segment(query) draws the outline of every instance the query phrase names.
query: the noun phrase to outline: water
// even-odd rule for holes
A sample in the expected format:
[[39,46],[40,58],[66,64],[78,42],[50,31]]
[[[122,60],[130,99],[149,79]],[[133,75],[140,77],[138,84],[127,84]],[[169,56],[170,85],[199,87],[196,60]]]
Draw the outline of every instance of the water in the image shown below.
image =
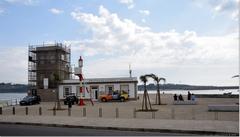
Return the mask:
[[[160,90],[161,93],[165,92],[163,93],[168,94],[176,94],[174,93],[178,94],[187,95],[188,91],[192,92],[190,93],[199,94],[221,94],[225,93],[232,92],[232,94],[239,94],[238,89],[229,89],[225,90]],[[157,91],[155,90],[148,90],[148,93],[151,94],[156,94]],[[143,91],[138,91],[139,94],[143,94]]]
[[26,95],[27,97],[27,93],[0,93],[0,106],[2,102],[3,105],[3,103],[9,105],[15,105],[17,103],[18,104],[20,100],[24,98]]

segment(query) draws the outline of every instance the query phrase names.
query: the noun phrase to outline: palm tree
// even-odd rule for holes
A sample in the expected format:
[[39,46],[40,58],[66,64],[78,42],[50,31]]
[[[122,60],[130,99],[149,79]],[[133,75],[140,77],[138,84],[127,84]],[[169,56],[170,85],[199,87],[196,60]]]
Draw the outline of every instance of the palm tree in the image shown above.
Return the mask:
[[149,104],[150,110],[152,110],[152,109],[149,97],[147,90],[146,84],[148,80],[147,77],[148,79],[149,75],[143,75],[139,77],[141,78],[140,79],[144,84],[144,92],[142,104],[142,110],[144,110],[148,111],[148,106],[147,101]]
[[[54,82],[56,82],[56,86],[57,86],[56,91],[57,94],[56,94],[57,95],[57,104],[55,103],[55,107],[54,107],[56,110],[60,110],[61,109],[60,99],[59,99],[59,89],[58,88],[59,83],[61,81],[59,75],[57,73],[55,73],[53,75],[54,76]],[[56,106],[57,105],[57,106]]]
[[232,76],[232,78],[235,78],[240,76],[238,75],[234,75],[236,76]]
[[160,76],[160,78],[154,74],[149,75],[151,76],[151,79],[152,77],[157,84],[157,91],[156,100],[156,104],[161,105],[160,91],[160,81],[164,81],[165,84],[166,80],[165,78],[161,78]]

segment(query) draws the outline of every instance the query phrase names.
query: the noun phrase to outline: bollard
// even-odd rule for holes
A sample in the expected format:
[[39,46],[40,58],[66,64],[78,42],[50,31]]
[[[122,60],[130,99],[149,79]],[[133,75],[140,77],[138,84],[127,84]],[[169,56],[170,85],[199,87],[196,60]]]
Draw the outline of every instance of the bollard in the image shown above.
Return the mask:
[[0,107],[0,115],[2,115],[2,107]]
[[218,112],[214,112],[214,119],[217,120],[218,120]]
[[42,115],[42,109],[43,108],[39,107],[39,115]]
[[119,118],[119,110],[120,109],[116,108],[116,118]]
[[133,118],[136,118],[136,108],[134,108],[133,113]]
[[56,116],[56,108],[54,108],[53,111],[53,116]]
[[99,117],[102,117],[102,108],[99,108]]
[[25,110],[27,116],[28,114],[28,107],[25,107]]
[[12,112],[13,115],[15,115],[15,107],[13,107]]
[[195,111],[193,107],[192,110],[192,120],[193,120],[197,119],[195,117]]
[[68,116],[71,116],[71,108],[68,108]]
[[83,111],[83,117],[86,117],[86,108],[84,106]]
[[175,119],[175,110],[176,109],[172,108],[171,113],[171,118],[174,119]]
[[152,119],[155,119],[155,112],[152,112]]

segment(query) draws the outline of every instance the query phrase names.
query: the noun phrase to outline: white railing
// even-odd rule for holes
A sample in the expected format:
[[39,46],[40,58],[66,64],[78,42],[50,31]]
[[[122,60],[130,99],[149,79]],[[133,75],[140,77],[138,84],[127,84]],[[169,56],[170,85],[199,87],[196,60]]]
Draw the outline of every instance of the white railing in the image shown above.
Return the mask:
[[19,104],[21,100],[22,99],[18,99],[12,98],[14,99],[1,99],[0,102],[0,107],[14,106]]

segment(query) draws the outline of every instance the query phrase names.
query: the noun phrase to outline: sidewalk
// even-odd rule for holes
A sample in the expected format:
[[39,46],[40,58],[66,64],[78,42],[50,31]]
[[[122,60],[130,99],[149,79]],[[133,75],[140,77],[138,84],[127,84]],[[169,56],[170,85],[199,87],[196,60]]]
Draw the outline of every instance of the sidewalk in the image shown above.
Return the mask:
[[48,126],[73,127],[89,128],[104,129],[128,130],[145,131],[163,132],[180,133],[187,133],[211,135],[239,135],[239,125],[238,121],[224,121],[202,120],[175,120],[153,119],[124,119],[102,118],[90,118],[78,117],[46,116],[0,116],[0,123],[24,124]]

